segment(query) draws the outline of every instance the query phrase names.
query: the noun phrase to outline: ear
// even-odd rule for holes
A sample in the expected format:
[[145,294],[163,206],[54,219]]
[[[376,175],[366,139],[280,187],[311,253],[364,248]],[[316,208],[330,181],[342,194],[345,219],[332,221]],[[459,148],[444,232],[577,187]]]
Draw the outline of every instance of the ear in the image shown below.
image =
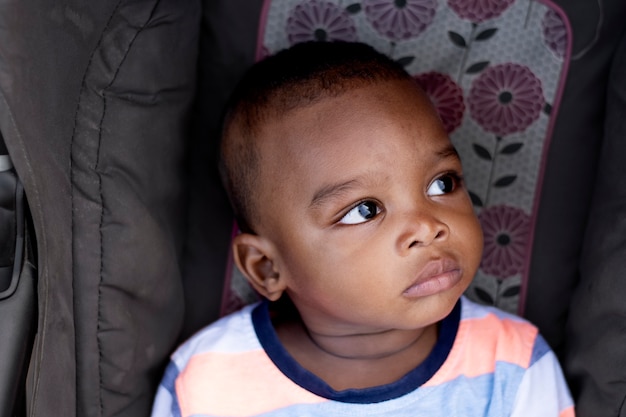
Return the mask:
[[266,239],[259,236],[246,233],[242,233],[234,237],[233,242],[233,252],[234,262],[255,290],[270,301],[275,301],[279,299],[285,289],[284,281],[275,267],[274,260],[274,256],[275,252],[272,244]]

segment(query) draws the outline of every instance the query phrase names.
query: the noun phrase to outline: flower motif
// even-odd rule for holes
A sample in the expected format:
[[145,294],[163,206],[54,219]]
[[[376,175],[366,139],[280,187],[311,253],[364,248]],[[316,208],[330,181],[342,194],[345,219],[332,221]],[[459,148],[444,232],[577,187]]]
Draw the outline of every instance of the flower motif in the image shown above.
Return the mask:
[[465,108],[462,89],[446,74],[434,72],[427,72],[413,77],[427,94],[433,103],[439,114],[448,135],[455,130],[461,124]]
[[561,16],[555,10],[548,10],[544,16],[542,23],[544,39],[545,43],[556,56],[560,58],[564,57],[567,46],[568,36],[567,28]]
[[448,5],[460,18],[465,19],[477,24],[490,19],[497,17],[503,13],[516,0],[448,0]]
[[483,229],[484,239],[484,249],[481,268],[484,272],[502,279],[512,276],[522,271],[524,266],[526,244],[528,240],[530,220],[528,215],[519,208],[502,205],[485,208],[478,216]]
[[422,33],[432,22],[434,18],[437,5],[437,0],[363,0],[364,12],[367,19],[380,34],[394,41],[404,40],[416,37]]
[[357,39],[355,26],[348,13],[342,8],[333,3],[317,0],[311,0],[297,5],[291,12],[287,20],[286,33],[287,31],[289,41],[292,45],[298,43],[306,41],[333,41],[337,40],[344,41],[356,41]]
[[541,82],[527,67],[511,63],[507,63],[487,68],[473,83],[468,98],[468,102],[471,116],[487,131],[500,136],[523,131],[539,117],[541,111],[545,104]]

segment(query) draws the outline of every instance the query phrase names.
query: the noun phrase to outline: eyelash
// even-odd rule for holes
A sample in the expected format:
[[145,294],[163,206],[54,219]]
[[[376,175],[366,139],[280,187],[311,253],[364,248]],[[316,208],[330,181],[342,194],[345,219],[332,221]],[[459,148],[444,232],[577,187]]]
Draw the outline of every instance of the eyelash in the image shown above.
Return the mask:
[[447,192],[443,192],[440,194],[434,194],[437,195],[443,195],[448,194],[453,192],[461,186],[462,186],[464,180],[463,179],[462,175],[454,171],[450,171],[443,174],[434,179],[428,187],[428,190],[435,184],[439,181],[450,178],[452,181],[452,189]]
[[[343,214],[338,221],[338,223],[349,225],[354,225],[368,222],[381,214],[383,210],[383,206],[378,201],[371,199],[365,199],[356,203]],[[449,194],[458,189],[463,184],[463,179],[461,175],[456,172],[452,171],[441,175],[432,181],[428,187],[427,193],[433,185],[437,184],[437,182],[447,179],[452,179],[451,189],[448,191],[441,191],[441,193],[433,194],[430,196],[437,196]],[[367,213],[364,213],[360,210],[354,211],[369,203],[374,206],[374,212],[367,207]],[[355,217],[357,216],[362,216],[362,221]],[[366,217],[367,215],[371,215],[371,217]]]
[[[367,222],[380,215],[381,212],[383,211],[382,206],[379,202],[371,199],[366,199],[360,201],[354,205],[344,213],[341,217],[338,222],[343,224],[350,225],[359,224]],[[352,221],[355,219],[350,219],[350,221],[344,221],[354,212],[353,216],[363,215],[360,211],[358,214],[354,211],[363,205],[364,207],[367,203],[371,203],[374,207],[374,211],[371,217],[366,218],[362,221]]]

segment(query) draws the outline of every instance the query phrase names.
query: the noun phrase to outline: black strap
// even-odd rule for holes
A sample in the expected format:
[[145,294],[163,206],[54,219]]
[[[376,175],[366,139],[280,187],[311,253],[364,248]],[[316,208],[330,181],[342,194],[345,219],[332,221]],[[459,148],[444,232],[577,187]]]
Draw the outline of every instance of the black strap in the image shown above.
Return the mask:
[[21,254],[23,242],[23,190],[11,162],[0,133],[0,300],[10,296],[11,292],[15,290],[19,276],[19,271],[21,264]]
[[36,298],[36,272],[32,254],[26,247],[32,244],[31,239],[27,239],[28,227],[27,214],[28,210],[24,190],[16,172],[13,168],[1,134],[0,135],[0,416],[25,416],[25,380],[36,330],[37,311]]

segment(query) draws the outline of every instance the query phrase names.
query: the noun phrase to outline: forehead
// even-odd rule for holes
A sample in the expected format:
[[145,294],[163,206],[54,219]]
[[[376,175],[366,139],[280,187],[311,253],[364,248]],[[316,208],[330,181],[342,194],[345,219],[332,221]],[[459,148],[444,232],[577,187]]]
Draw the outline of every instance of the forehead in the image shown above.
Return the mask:
[[410,79],[378,83],[349,90],[339,96],[325,98],[311,105],[293,110],[280,117],[276,117],[264,125],[259,138],[260,166],[260,192],[268,196],[281,189],[292,187],[299,189],[314,188],[314,182],[327,181],[334,177],[351,176],[364,163],[384,167],[394,163],[388,157],[424,156],[430,153],[436,154],[450,143],[434,109],[426,95]]
[[367,141],[391,145],[395,142],[388,137],[377,136],[377,132],[388,134],[393,131],[406,138],[413,146],[423,146],[433,141],[448,140],[438,116],[428,98],[416,84],[409,80],[393,80],[351,89],[337,96],[323,98],[313,104],[298,108],[281,115],[270,117],[261,128],[258,143],[261,160],[273,165],[276,161],[301,163],[329,150],[358,146],[360,142],[365,146]]

